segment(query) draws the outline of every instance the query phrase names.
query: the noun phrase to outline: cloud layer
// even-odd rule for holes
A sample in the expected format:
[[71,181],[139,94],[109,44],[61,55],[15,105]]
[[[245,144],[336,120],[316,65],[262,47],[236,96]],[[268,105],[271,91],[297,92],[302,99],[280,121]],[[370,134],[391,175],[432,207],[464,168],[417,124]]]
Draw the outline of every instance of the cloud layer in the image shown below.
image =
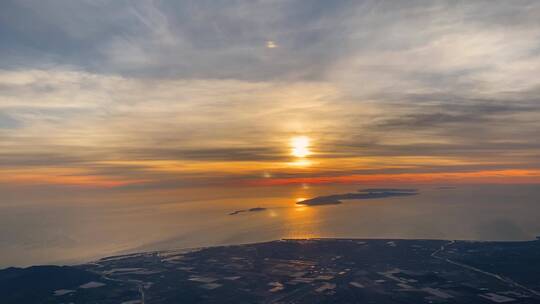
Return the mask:
[[[540,4],[533,1],[310,1],[104,1],[3,1],[0,8],[0,183],[50,183],[104,186],[137,186],[168,187],[259,180],[347,180],[347,176],[383,176],[387,174],[476,174],[480,172],[506,172],[507,181],[517,176],[528,182],[537,180],[540,167],[540,100],[540,38]],[[309,135],[314,143],[310,166],[295,166],[287,142],[294,135]]]

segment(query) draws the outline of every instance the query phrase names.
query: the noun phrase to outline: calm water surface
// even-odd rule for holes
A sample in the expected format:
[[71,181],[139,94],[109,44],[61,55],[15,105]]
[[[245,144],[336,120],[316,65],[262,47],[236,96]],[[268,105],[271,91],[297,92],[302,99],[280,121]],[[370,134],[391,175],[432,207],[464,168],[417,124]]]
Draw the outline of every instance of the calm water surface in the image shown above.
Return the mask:
[[[50,263],[74,263],[119,253],[143,250],[182,248],[254,242],[284,238],[335,237],[356,238],[415,238],[493,240],[525,240],[540,236],[540,187],[534,185],[460,186],[444,190],[436,186],[419,186],[420,194],[415,196],[366,200],[346,201],[340,205],[309,207],[296,205],[297,200],[316,196],[355,191],[362,186],[347,185],[343,186],[295,186],[255,189],[225,189],[182,191],[172,191],[167,195],[160,193],[159,197],[148,192],[130,193],[111,192],[100,197],[87,191],[72,191],[60,198],[37,194],[27,198],[11,197],[3,201],[0,207],[0,267]],[[231,211],[263,206],[266,211],[241,213],[233,216],[228,215]]]

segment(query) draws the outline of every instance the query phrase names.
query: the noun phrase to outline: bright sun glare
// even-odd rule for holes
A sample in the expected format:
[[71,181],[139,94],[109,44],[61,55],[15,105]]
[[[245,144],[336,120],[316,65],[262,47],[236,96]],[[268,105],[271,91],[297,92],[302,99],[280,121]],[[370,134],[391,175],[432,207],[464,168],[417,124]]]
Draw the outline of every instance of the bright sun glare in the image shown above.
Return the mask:
[[296,136],[291,139],[291,145],[292,149],[291,154],[296,157],[303,158],[307,156],[311,153],[309,149],[310,145],[310,141],[309,137],[305,136]]

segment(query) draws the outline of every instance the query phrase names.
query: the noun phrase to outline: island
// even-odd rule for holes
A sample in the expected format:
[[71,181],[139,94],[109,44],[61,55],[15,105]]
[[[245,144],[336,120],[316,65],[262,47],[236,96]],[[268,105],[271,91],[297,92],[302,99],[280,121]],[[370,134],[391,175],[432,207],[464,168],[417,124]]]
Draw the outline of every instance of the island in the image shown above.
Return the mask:
[[297,204],[310,206],[331,205],[341,204],[343,200],[356,200],[375,199],[391,197],[408,196],[420,194],[417,189],[406,189],[384,188],[369,188],[367,189],[362,189],[355,193],[336,194],[332,195],[324,196],[320,196],[313,198],[297,202]]

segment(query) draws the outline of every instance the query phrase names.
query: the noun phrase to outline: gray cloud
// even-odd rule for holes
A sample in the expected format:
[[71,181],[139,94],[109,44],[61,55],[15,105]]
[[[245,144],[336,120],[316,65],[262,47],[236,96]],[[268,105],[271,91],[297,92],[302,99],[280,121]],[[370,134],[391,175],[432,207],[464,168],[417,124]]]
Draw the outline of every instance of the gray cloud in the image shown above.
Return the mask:
[[268,147],[239,147],[237,148],[191,149],[155,148],[152,149],[144,148],[122,152],[134,159],[159,159],[198,160],[202,161],[206,160],[215,161],[269,161],[284,160],[289,158],[282,155],[284,153],[276,148]]
[[21,122],[18,120],[9,115],[0,112],[0,129],[12,129],[21,126]]
[[384,120],[380,123],[375,125],[376,128],[402,128],[413,129],[445,127],[446,129],[449,125],[462,124],[473,124],[486,123],[496,120],[519,122],[519,115],[533,112],[540,112],[540,104],[529,103],[521,101],[517,102],[492,100],[482,100],[480,101],[472,99],[464,102],[463,100],[458,103],[454,101],[442,101],[438,100],[435,104],[423,105],[418,105],[414,110],[418,113],[404,114],[396,118],[392,118]]
[[[510,4],[504,1],[477,1],[473,2],[447,1],[409,1],[405,3],[398,1],[309,1],[237,1],[233,3],[218,1],[88,1],[75,2],[57,1],[2,1],[0,36],[2,42],[0,66],[6,68],[35,67],[44,68],[58,64],[78,67],[98,73],[161,77],[208,78],[230,78],[253,80],[284,78],[319,79],[328,78],[337,62],[360,56],[370,57],[373,52],[404,52],[427,47],[439,38],[457,33],[471,34],[475,31],[501,32],[530,30],[538,26],[539,4],[533,1],[521,1]],[[366,69],[394,73],[401,71],[425,83],[447,84],[451,80],[456,83],[469,71],[484,71],[490,68],[480,61],[477,65],[465,66],[458,65],[445,70],[427,66],[423,69],[407,70],[407,66],[393,66],[392,61],[382,62],[375,60]],[[524,56],[538,56],[537,46],[521,50]],[[267,40],[276,41],[279,47],[271,50],[264,49]]]
[[[1,24],[3,29],[0,33],[3,42],[1,66],[5,68],[35,67],[42,68],[57,64],[81,67],[86,70],[101,73],[118,73],[127,75],[162,77],[261,79],[298,73],[301,77],[307,77],[320,68],[308,69],[313,63],[322,63],[324,58],[332,55],[328,48],[337,48],[336,43],[323,43],[331,42],[334,24],[322,22],[327,18],[339,18],[341,13],[346,12],[346,3],[329,5],[323,1],[314,2],[307,7],[299,2],[267,2],[239,1],[233,5],[227,2],[203,1],[149,1],[121,2],[86,1],[68,3],[59,1],[45,3],[37,1],[7,1],[2,4]],[[276,40],[281,47],[274,50],[265,50],[266,40]]]

